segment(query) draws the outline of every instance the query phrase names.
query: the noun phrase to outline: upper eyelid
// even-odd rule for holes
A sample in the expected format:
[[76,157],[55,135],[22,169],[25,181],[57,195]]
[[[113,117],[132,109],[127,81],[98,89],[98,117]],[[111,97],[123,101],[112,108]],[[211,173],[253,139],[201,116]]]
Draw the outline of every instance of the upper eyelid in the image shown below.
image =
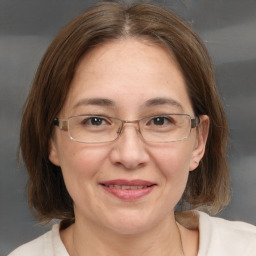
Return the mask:
[[87,117],[88,119],[91,118],[95,117],[102,118],[115,118],[115,117],[102,114],[80,114],[78,115],[73,115],[68,118],[69,119],[76,117]]
[[[97,118],[107,121],[109,121],[107,120],[112,118],[113,117],[98,115],[94,115],[90,116],[86,115],[84,116],[85,118],[86,116],[85,120],[91,120],[93,118]],[[83,117],[83,116],[84,115],[80,115],[80,117]]]
[[159,118],[172,119],[167,117],[169,116],[167,115],[157,115],[153,116],[145,117],[145,119],[153,120],[154,119]]
[[180,115],[178,114],[157,114],[159,115],[146,116],[140,119],[148,119],[146,118],[151,119],[152,119],[160,117],[161,118],[165,118],[171,120],[173,119],[168,117],[171,115]]
[[149,121],[153,121],[155,119],[159,117],[162,118],[166,118],[164,119],[170,122],[171,122],[175,121],[171,118],[168,118],[168,115],[157,115],[155,116],[154,116],[146,118],[145,119]]

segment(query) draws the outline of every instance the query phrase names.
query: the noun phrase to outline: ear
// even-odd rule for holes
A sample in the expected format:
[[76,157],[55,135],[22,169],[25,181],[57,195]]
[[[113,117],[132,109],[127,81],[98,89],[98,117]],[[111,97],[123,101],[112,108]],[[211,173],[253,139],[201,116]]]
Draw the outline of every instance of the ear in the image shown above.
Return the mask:
[[49,142],[49,159],[51,162],[53,164],[57,166],[61,165],[59,164],[59,160],[58,153],[55,140],[52,137]]
[[190,162],[189,169],[191,171],[195,170],[198,166],[200,161],[202,158],[205,152],[205,149],[208,136],[209,128],[210,121],[208,116],[207,115],[204,115],[200,116],[200,123],[197,129],[197,136],[195,144]]

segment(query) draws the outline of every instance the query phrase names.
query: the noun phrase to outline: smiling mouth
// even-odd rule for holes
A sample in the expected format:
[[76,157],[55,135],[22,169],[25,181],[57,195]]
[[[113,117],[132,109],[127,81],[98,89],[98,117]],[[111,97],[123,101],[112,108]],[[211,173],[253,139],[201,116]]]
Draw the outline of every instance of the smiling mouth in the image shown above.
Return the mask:
[[111,188],[115,188],[125,190],[133,190],[144,189],[149,187],[154,186],[154,184],[147,186],[135,186],[121,185],[117,185],[109,184],[111,185],[102,184],[101,185]]
[[148,181],[142,180],[111,180],[113,181],[108,181],[100,183],[100,184],[105,191],[115,197],[124,201],[132,201],[137,200],[146,196],[151,193],[153,189],[158,185],[156,184]]

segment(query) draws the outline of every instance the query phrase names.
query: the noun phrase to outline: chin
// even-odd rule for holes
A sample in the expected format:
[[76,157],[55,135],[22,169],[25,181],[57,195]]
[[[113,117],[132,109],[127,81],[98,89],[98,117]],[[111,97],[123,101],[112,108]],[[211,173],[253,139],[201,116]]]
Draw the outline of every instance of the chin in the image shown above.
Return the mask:
[[153,226],[156,221],[156,220],[151,219],[150,216],[146,216],[141,214],[130,214],[125,213],[121,214],[112,216],[112,221],[110,221],[108,226],[112,231],[121,235],[134,235],[142,233],[148,230]]

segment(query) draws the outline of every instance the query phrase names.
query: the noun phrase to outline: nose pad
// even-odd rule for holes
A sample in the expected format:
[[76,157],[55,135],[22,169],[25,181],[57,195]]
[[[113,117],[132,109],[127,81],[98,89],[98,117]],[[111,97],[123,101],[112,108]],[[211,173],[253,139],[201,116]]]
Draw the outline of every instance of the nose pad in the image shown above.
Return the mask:
[[118,136],[120,136],[121,133],[123,128],[123,124],[121,124],[117,131]]

